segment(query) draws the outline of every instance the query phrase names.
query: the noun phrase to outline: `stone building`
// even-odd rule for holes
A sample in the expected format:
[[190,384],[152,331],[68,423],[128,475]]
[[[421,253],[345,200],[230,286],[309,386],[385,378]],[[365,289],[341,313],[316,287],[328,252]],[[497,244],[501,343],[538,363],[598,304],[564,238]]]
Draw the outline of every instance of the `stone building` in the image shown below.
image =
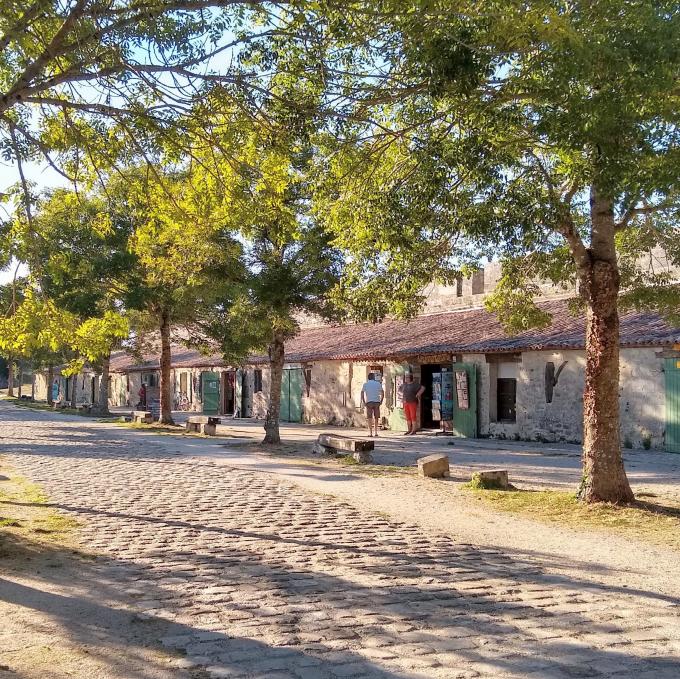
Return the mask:
[[[427,314],[410,321],[387,320],[377,324],[308,327],[286,345],[286,361],[282,391],[282,420],[363,427],[365,418],[359,407],[361,387],[370,371],[381,375],[385,393],[382,414],[384,427],[398,431],[406,430],[399,390],[405,370],[411,371],[426,388],[419,415],[420,428],[427,430],[447,429],[460,436],[579,442],[582,436],[582,399],[585,360],[584,343],[584,318],[570,315],[567,300],[542,301],[541,306],[553,316],[552,324],[544,330],[531,330],[515,336],[507,336],[494,316],[479,308]],[[657,314],[628,312],[621,315],[621,371],[620,392],[622,440],[626,446],[676,449],[677,435],[667,435],[678,426],[678,410],[666,405],[680,400],[680,380],[673,377],[680,369],[680,329],[668,326]],[[244,367],[226,366],[218,356],[205,356],[185,348],[173,347],[173,388],[178,408],[243,417],[263,418],[266,412],[269,374],[266,356],[253,356]],[[123,353],[112,357],[111,404],[135,406],[142,382],[150,395],[158,385],[158,359],[154,356],[139,364]]]
[[[426,387],[419,415],[419,427],[426,430],[446,429],[460,436],[579,442],[582,437],[582,399],[584,379],[584,318],[572,316],[567,305],[577,292],[574,287],[557,288],[541,283],[539,304],[553,316],[550,327],[508,337],[495,317],[482,309],[484,297],[495,289],[500,275],[500,266],[494,263],[451,286],[431,285],[422,292],[425,300],[421,316],[409,321],[388,320],[377,324],[329,326],[309,318],[301,319],[302,332],[286,344],[286,363],[283,377],[281,419],[287,421],[364,427],[366,418],[360,408],[360,390],[370,372],[380,374],[385,392],[382,414],[383,426],[399,432],[406,429],[399,389],[407,370]],[[655,314],[630,312],[621,314],[620,397],[622,442],[629,447],[650,447],[680,452],[680,328],[671,327]],[[244,366],[227,366],[219,355],[206,356],[179,345],[172,347],[172,380],[175,409],[238,417],[265,418],[269,389],[268,361],[266,356],[252,356]],[[141,362],[122,352],[112,355],[109,400],[111,406],[137,407],[143,385],[148,407],[158,407],[159,387],[159,355],[146,355]],[[98,398],[98,377],[89,370],[73,378],[58,377],[60,392],[68,399],[75,388],[77,403],[92,403]],[[655,266],[670,267],[662,252],[655,253]],[[37,398],[46,398],[45,376],[36,388]]]

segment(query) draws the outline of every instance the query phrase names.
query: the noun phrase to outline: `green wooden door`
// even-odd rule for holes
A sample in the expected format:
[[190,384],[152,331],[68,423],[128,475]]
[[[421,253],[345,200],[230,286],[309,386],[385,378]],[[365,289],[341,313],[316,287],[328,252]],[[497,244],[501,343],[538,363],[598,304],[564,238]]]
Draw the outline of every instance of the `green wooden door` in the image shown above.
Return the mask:
[[390,406],[392,406],[388,421],[390,430],[401,432],[406,432],[408,428],[403,408],[403,403],[402,392],[404,381],[404,374],[409,366],[407,364],[394,366],[392,370],[391,377],[392,397]]
[[219,382],[219,375],[214,372],[203,372],[201,375],[202,399],[203,405],[203,414],[210,415],[217,415],[219,412],[219,399],[220,395]]
[[458,436],[469,438],[476,438],[478,434],[477,421],[477,369],[475,364],[453,363],[453,433]]
[[667,452],[680,453],[680,359],[676,358],[670,358],[665,360],[665,379],[666,421],[665,438],[666,448]]
[[281,393],[280,420],[288,422],[301,422],[302,418],[302,394],[303,374],[302,369],[296,368],[285,369],[282,376]]

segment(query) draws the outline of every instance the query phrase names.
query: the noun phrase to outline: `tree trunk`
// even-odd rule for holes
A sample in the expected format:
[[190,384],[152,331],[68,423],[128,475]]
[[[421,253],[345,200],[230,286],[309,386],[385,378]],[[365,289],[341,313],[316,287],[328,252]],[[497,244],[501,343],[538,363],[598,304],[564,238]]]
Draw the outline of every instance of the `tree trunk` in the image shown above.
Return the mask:
[[110,353],[102,362],[102,368],[99,386],[99,390],[97,414],[103,417],[110,416],[108,404],[109,366],[110,368]]
[[275,331],[272,341],[269,347],[270,367],[270,383],[269,402],[264,425],[265,435],[263,442],[269,444],[276,444],[281,443],[279,422],[280,412],[281,390],[282,378],[285,355],[284,337],[282,333]]
[[71,399],[70,397],[71,404],[71,408],[76,409],[77,407],[77,392],[78,374],[75,374],[70,377],[71,383]]
[[165,310],[161,314],[160,332],[161,338],[160,377],[160,422],[164,424],[174,424],[172,416],[172,410],[173,400],[171,378],[171,359],[170,328],[169,315]]
[[18,366],[18,382],[17,396],[20,400],[22,396],[23,386],[23,365],[21,361],[19,361]]
[[10,357],[8,361],[8,397],[14,397],[14,381],[15,365],[13,359]]
[[611,201],[603,199],[594,189],[591,193],[592,234],[589,265],[580,271],[582,295],[587,303],[585,386],[583,400],[584,424],[583,457],[583,475],[579,497],[589,503],[602,501],[620,504],[633,501],[634,497],[625,472],[620,443],[619,382],[619,316],[618,312],[619,274],[614,242],[615,234],[613,207]]
[[54,369],[53,365],[49,365],[47,371],[47,401],[48,405],[52,406],[54,402],[53,395]]

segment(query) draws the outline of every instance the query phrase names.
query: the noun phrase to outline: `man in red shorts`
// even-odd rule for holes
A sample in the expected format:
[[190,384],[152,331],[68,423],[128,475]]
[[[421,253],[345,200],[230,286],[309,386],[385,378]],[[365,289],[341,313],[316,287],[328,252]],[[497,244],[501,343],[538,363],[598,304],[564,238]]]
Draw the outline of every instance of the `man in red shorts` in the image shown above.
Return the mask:
[[407,421],[408,430],[404,435],[412,435],[417,433],[417,415],[421,397],[426,389],[419,383],[414,382],[414,378],[412,372],[408,372],[404,374],[403,397],[403,405],[405,417]]

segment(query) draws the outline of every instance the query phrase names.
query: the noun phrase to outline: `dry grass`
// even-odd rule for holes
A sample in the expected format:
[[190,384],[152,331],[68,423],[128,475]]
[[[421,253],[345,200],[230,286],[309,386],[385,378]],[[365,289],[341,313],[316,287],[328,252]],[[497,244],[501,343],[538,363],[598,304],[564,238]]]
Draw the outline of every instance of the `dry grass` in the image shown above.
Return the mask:
[[68,407],[55,409],[45,402],[37,401],[22,400],[14,397],[10,397],[5,394],[0,394],[0,399],[21,407],[34,410],[48,411],[57,414],[76,415],[90,418],[97,417],[97,413],[91,413],[73,408]]
[[5,559],[21,559],[25,550],[23,546],[31,544],[31,551],[40,548],[40,544],[49,543],[53,546],[67,547],[71,532],[79,525],[77,521],[60,513],[48,504],[48,499],[40,487],[20,476],[7,463],[0,459],[0,555]]
[[201,434],[189,434],[183,425],[171,425],[154,422],[149,424],[130,422],[123,422],[119,420],[103,419],[102,422],[113,423],[120,427],[142,431],[149,431],[155,434],[173,434],[171,435],[185,434],[195,436],[204,436]]
[[680,504],[657,498],[639,500],[633,504],[621,506],[604,503],[588,505],[577,500],[574,494],[558,491],[528,491],[524,490],[504,491],[467,489],[478,499],[501,511],[521,514],[545,522],[553,522],[573,528],[585,528],[617,533],[680,550]]

